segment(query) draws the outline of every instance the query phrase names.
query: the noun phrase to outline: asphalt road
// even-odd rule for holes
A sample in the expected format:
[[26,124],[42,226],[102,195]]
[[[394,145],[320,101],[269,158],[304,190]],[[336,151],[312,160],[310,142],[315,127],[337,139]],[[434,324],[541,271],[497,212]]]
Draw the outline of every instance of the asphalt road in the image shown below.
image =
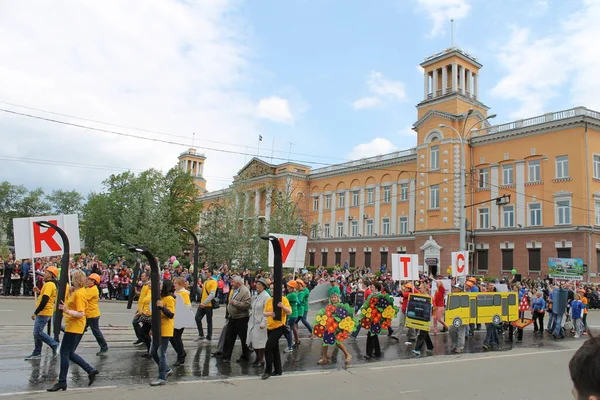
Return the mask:
[[[132,313],[123,302],[101,302],[101,326],[111,349],[106,356],[97,357],[98,346],[90,332],[85,335],[77,352],[101,372],[93,388],[87,388],[87,375],[76,366],[71,365],[67,392],[61,392],[61,397],[85,394],[87,400],[109,396],[121,399],[136,398],[156,399],[171,396],[178,398],[201,395],[206,396],[246,396],[250,393],[259,397],[275,395],[288,399],[333,398],[398,397],[404,399],[463,399],[478,398],[493,399],[569,399],[571,386],[567,365],[572,354],[581,344],[583,339],[567,339],[559,341],[534,336],[530,328],[526,331],[523,343],[516,346],[504,345],[500,351],[482,353],[483,330],[467,341],[466,354],[451,355],[447,335],[432,336],[435,345],[434,356],[415,359],[410,352],[413,348],[384,337],[380,337],[384,356],[378,361],[363,359],[365,344],[364,336],[347,344],[355,359],[346,369],[339,353],[337,363],[323,367],[316,364],[321,350],[320,341],[308,339],[307,329],[301,328],[302,344],[298,350],[282,356],[285,376],[272,378],[266,382],[259,379],[261,371],[248,365],[224,364],[209,355],[216,349],[216,340],[224,321],[224,310],[220,308],[215,319],[216,333],[211,344],[194,342],[195,329],[187,329],[183,339],[189,356],[185,365],[175,369],[166,387],[150,388],[147,383],[157,376],[157,368],[153,361],[140,357],[141,349],[132,345],[134,335],[130,323]],[[24,361],[23,357],[31,353],[33,345],[31,337],[33,300],[0,298],[0,373],[0,397],[37,398],[57,397],[44,391],[55,382],[58,374],[58,359],[51,360],[49,349],[45,347],[41,361]],[[588,323],[593,329],[600,326],[600,312],[591,312]],[[168,360],[174,360],[175,353],[169,348]],[[232,359],[237,358],[240,350],[237,344]]]

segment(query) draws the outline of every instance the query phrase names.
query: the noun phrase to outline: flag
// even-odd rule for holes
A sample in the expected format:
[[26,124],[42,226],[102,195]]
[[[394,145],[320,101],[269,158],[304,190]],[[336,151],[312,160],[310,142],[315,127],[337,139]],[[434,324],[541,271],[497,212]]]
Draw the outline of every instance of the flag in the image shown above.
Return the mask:
[[262,135],[259,135],[259,141],[262,141],[263,138]]

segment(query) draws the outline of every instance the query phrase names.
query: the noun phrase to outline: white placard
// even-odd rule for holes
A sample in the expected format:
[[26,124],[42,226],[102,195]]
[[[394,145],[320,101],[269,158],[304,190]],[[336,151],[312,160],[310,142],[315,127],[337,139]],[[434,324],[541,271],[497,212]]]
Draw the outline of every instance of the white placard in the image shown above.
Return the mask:
[[81,252],[80,236],[79,232],[78,217],[76,214],[67,215],[49,216],[18,218],[13,219],[13,226],[15,246],[15,255],[17,259],[22,259],[63,255],[63,243],[59,234],[53,228],[46,228],[38,226],[35,222],[42,221],[47,221],[52,223],[64,230],[69,240],[70,250],[70,254],[77,254]]
[[452,260],[452,276],[454,277],[463,276],[467,276],[469,273],[469,251],[463,251],[461,252],[451,252]]
[[195,317],[195,313],[191,310],[191,305],[186,305],[184,301],[182,296],[176,293],[176,304],[174,321],[174,325],[175,329],[180,329],[188,327],[196,327]]
[[417,254],[391,254],[392,264],[392,278],[395,280],[419,280],[419,258]]
[[[299,269],[305,267],[305,257],[308,239],[306,236],[296,235],[289,235],[273,233],[269,233],[269,235],[277,237],[279,241],[282,251],[282,259],[283,267]],[[274,266],[274,254],[272,245],[269,244],[268,263],[269,268]]]

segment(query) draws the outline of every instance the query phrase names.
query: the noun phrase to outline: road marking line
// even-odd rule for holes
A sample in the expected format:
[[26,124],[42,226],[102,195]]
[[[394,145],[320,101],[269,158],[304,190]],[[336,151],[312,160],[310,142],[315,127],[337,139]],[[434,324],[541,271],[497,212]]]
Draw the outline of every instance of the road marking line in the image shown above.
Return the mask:
[[[0,397],[10,396],[25,395],[44,393],[47,393],[47,390],[38,390],[36,391],[26,391],[20,392],[4,393],[0,393]],[[70,388],[67,390],[72,391],[91,391],[98,390],[113,389],[118,387],[116,386],[103,386],[99,387],[79,388]]]
[[[256,380],[260,379],[260,376],[251,376],[231,378],[221,379],[209,379],[201,380],[185,381],[175,382],[173,383],[179,385],[184,384],[196,384],[219,383],[225,383],[235,381],[239,381]],[[303,373],[287,373],[281,376],[273,377],[274,379],[278,380],[282,378],[300,377],[318,375],[330,375],[332,372],[305,372]]]
[[12,312],[15,310],[0,310],[0,312]]
[[417,367],[432,365],[439,365],[458,362],[465,362],[486,360],[495,359],[524,356],[548,354],[553,353],[572,352],[577,350],[577,348],[570,349],[552,350],[544,351],[530,352],[526,353],[510,354],[492,356],[484,357],[477,357],[461,359],[454,359],[450,360],[429,362],[421,363],[407,364],[386,366],[378,367],[369,367],[366,369],[373,370],[378,370],[400,368],[406,368]]

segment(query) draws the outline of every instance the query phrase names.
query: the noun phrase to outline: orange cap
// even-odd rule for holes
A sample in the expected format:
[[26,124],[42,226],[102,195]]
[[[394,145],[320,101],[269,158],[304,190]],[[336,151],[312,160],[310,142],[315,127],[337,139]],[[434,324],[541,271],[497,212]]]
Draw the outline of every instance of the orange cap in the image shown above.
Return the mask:
[[54,266],[50,266],[46,268],[46,271],[51,272],[54,276],[55,278],[58,277],[59,273],[58,268]]
[[412,289],[413,287],[414,286],[410,283],[406,283],[404,286],[405,289]]
[[296,279],[297,284],[304,286],[305,286],[305,285],[304,281],[300,279]]
[[475,284],[471,281],[469,280],[465,282],[465,286],[473,287],[474,285]]
[[90,279],[96,282],[96,284],[100,284],[100,281],[101,279],[99,275],[95,273],[93,273],[89,275],[88,279]]
[[475,283],[473,284],[477,283],[477,279],[475,277],[471,277],[466,281],[470,282]]
[[292,288],[297,288],[298,284],[295,280],[291,280],[287,282],[287,286],[291,287]]

